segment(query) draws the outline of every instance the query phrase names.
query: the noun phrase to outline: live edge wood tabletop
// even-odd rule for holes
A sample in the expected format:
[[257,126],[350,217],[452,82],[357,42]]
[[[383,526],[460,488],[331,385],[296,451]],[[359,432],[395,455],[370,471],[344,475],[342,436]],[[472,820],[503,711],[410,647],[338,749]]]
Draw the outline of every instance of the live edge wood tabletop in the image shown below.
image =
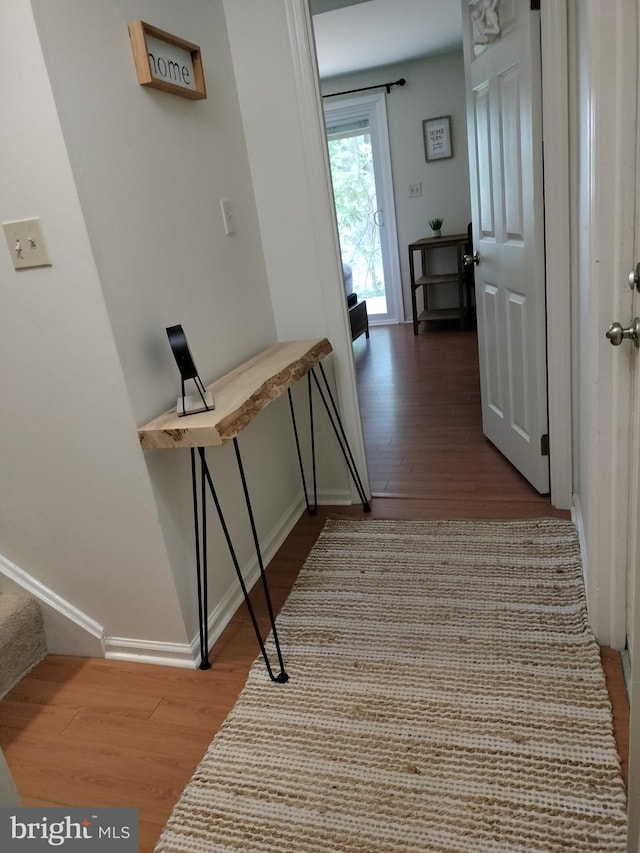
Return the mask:
[[223,445],[237,436],[257,414],[305,375],[323,358],[332,352],[332,346],[327,338],[278,342],[206,387],[213,395],[216,409],[186,416],[179,416],[175,407],[139,428],[139,439],[143,449],[191,448]]

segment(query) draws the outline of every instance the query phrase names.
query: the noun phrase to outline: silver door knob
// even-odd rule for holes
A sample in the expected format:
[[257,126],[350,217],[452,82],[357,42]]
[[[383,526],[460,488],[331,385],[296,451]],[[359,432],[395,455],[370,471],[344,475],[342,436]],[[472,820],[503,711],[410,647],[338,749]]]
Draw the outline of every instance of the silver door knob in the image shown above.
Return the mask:
[[479,253],[477,250],[473,255],[465,254],[463,256],[463,262],[465,266],[478,265],[480,261],[479,257]]
[[625,338],[632,340],[636,348],[640,348],[640,318],[635,317],[630,327],[625,329],[619,322],[613,322],[605,334],[613,346],[619,346]]
[[631,290],[636,290],[640,291],[640,263],[638,263],[635,268],[629,273],[628,280],[629,286]]

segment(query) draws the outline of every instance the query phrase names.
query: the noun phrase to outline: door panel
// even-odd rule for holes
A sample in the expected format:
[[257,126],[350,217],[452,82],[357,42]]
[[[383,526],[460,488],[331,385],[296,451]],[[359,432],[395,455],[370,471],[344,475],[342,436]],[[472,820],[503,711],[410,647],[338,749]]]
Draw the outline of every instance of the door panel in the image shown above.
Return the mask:
[[526,352],[523,344],[526,339],[526,299],[522,293],[508,292],[507,337],[510,354],[509,361],[509,398],[511,402],[511,427],[524,439],[528,441],[530,437],[527,408],[528,391],[527,387]]
[[[546,334],[544,262],[544,226],[541,118],[539,12],[532,12],[526,2],[500,4],[500,33],[478,44],[478,16],[482,7],[473,0],[461,0],[464,26],[464,42],[474,250],[478,250],[480,263],[475,270],[478,310],[478,338],[484,433],[540,493],[549,492],[549,459],[541,454],[541,438],[547,431]],[[475,30],[471,27],[470,10],[475,10]]]
[[480,354],[484,362],[481,369],[485,377],[486,403],[498,418],[503,418],[503,405],[501,396],[500,365],[500,355],[498,350],[500,343],[500,337],[498,331],[500,327],[498,296],[500,291],[489,283],[485,283],[482,303],[482,311],[478,313],[487,331],[487,345]]
[[501,194],[503,210],[503,217],[506,241],[522,241],[523,231],[522,190],[520,126],[519,93],[519,66],[514,66],[501,75],[498,81],[499,109],[503,166]]
[[493,184],[490,165],[491,161],[491,144],[489,100],[489,85],[484,85],[474,91],[476,123],[476,146],[478,160],[489,165],[488,169],[476,169],[480,186],[475,190],[478,198],[479,214],[478,218],[481,234],[486,237],[493,236],[495,232],[493,202]]

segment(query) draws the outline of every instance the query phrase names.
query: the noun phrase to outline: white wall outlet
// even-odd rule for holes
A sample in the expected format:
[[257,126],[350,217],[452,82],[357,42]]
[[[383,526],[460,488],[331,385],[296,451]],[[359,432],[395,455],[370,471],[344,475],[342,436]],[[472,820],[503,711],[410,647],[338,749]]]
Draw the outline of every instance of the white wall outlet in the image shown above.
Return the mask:
[[16,270],[51,265],[42,234],[39,218],[10,221],[2,223],[11,257]]
[[222,199],[220,200],[224,223],[225,231],[226,236],[236,233],[235,220],[230,199]]
[[409,197],[418,197],[422,196],[422,183],[413,184],[409,185]]

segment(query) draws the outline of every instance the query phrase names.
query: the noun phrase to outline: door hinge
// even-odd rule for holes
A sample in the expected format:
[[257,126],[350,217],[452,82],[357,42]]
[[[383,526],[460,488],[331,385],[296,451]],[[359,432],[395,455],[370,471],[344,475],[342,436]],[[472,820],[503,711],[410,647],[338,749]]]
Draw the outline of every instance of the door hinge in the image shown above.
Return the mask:
[[540,444],[541,452],[541,456],[549,456],[549,434],[547,433],[541,436]]
[[540,2],[541,4],[541,0],[531,0],[530,7],[531,11],[540,11],[541,7]]

